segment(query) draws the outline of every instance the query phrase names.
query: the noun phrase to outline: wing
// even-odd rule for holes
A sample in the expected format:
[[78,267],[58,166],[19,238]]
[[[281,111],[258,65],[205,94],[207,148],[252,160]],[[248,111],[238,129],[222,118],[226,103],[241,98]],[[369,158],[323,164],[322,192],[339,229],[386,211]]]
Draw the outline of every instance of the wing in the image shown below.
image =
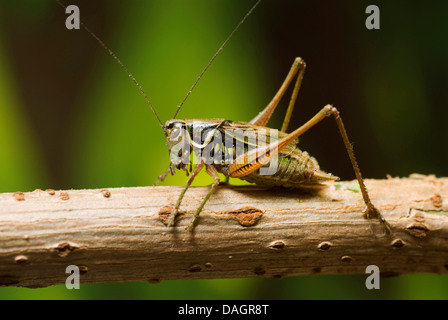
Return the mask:
[[258,126],[254,125],[250,123],[237,121],[225,121],[218,127],[222,135],[235,140],[251,147],[258,147],[280,139],[286,135],[283,133],[278,130],[266,127]]
[[[288,134],[278,130],[267,127],[254,125],[250,123],[237,121],[223,121],[218,129],[223,137],[232,138],[234,141],[234,145],[237,143],[243,143],[246,149],[251,149],[264,146],[270,143],[281,139]],[[300,140],[297,138],[288,145],[283,148],[281,152],[283,154],[288,155],[295,151]]]

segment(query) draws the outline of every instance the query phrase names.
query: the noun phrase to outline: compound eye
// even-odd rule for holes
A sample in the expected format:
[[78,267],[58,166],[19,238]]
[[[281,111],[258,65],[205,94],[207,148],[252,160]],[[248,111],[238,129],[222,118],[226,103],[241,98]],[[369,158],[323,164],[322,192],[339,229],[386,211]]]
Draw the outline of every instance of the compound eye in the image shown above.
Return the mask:
[[177,127],[176,127],[172,129],[170,135],[170,139],[173,140],[177,139],[179,136],[181,132],[181,129]]

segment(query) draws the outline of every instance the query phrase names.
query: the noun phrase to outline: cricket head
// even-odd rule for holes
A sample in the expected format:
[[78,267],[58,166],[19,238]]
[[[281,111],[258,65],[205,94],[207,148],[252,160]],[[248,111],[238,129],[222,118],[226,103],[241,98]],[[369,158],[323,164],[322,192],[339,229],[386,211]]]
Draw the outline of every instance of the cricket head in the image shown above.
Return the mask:
[[190,138],[185,121],[176,119],[168,120],[163,127],[165,135],[166,143],[170,156],[170,170],[173,175],[176,168],[184,170],[188,172],[188,166],[190,163],[190,152],[191,154]]

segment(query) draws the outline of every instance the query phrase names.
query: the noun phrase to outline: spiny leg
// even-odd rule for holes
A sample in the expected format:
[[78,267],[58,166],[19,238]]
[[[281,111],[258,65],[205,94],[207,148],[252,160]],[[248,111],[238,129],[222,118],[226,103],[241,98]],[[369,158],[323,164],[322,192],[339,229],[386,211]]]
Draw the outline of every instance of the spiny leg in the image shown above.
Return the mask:
[[295,139],[328,116],[333,115],[336,121],[346,149],[348,154],[362,193],[363,199],[366,205],[365,213],[368,219],[377,218],[382,223],[386,233],[390,234],[391,230],[389,224],[371,202],[355,157],[353,149],[350,143],[344,126],[338,110],[331,105],[327,105],[306,123],[280,140],[271,143],[271,144],[254,149],[236,158],[228,167],[228,173],[230,177],[243,177],[255,171],[271,160],[276,154]]
[[217,171],[216,170],[213,166],[207,166],[206,171],[214,180],[213,184],[211,185],[210,189],[202,201],[200,205],[197,209],[192,220],[187,228],[187,230],[192,231],[199,217],[199,215],[203,208],[205,204],[216,189],[220,183],[220,178]]
[[173,226],[175,222],[176,217],[178,213],[178,210],[181,204],[183,198],[187,190],[191,185],[194,179],[204,166],[205,164],[203,160],[200,160],[196,165],[193,170],[186,184],[182,190],[177,201],[173,210],[170,215],[169,219],[168,220],[168,226]]
[[290,120],[301,84],[306,66],[305,62],[301,57],[297,57],[294,62],[288,74],[280,88],[274,97],[264,110],[260,112],[257,116],[250,121],[250,123],[260,126],[266,126],[278,104],[281,99],[292,81],[297,74],[297,79],[295,85],[282,127],[281,131],[285,133]]
[[330,111],[329,111],[334,117],[343,140],[345,147],[347,151],[353,168],[357,179],[359,184],[363,199],[366,205],[365,214],[368,219],[379,219],[383,226],[387,234],[391,234],[391,229],[389,223],[385,219],[377,208],[373,204],[368,194],[367,190],[354,154],[353,148],[349,140],[343,123],[338,110],[334,107],[331,106]]
[[280,131],[282,132],[286,132],[288,127],[297,98],[301,85],[303,79],[304,73],[306,66],[305,62],[301,59],[297,58],[299,62],[299,70],[294,88],[291,97],[282,126]]

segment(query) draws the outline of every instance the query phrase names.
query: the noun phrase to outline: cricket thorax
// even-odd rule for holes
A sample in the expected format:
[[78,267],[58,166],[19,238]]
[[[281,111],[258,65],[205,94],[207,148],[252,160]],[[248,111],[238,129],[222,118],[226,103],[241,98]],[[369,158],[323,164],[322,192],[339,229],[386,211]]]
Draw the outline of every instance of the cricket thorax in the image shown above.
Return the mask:
[[192,154],[203,161],[208,165],[214,165],[225,166],[230,164],[240,156],[251,150],[269,143],[278,139],[278,130],[266,128],[259,128],[243,122],[237,122],[221,119],[197,119],[177,120],[169,120],[165,125],[166,144],[170,152],[170,161],[176,165],[181,164],[190,164]]

